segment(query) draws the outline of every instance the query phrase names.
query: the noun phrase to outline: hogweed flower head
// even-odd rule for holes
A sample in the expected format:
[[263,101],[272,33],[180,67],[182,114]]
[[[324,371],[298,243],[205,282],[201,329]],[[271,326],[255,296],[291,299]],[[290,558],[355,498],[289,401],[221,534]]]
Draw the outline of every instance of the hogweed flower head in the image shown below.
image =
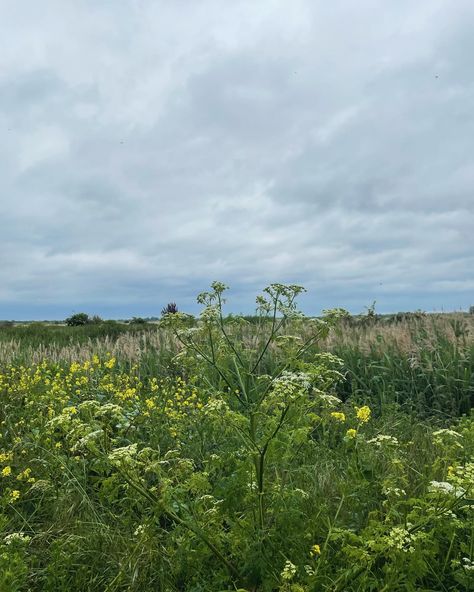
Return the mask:
[[283,569],[280,575],[283,580],[287,582],[292,580],[296,573],[297,569],[296,567],[291,561],[287,560]]

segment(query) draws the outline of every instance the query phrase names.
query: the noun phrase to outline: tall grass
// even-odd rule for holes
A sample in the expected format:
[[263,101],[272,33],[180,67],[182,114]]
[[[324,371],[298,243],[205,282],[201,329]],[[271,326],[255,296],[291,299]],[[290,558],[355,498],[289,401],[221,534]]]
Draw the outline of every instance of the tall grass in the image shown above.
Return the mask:
[[[468,413],[474,403],[474,315],[454,314],[418,315],[372,319],[363,318],[341,322],[337,330],[320,343],[316,349],[333,352],[343,360],[346,379],[338,388],[340,396],[371,403],[379,409],[388,404],[395,404],[422,414],[428,412],[441,418]],[[11,363],[27,365],[37,363],[45,359],[59,363],[88,360],[94,353],[102,357],[110,352],[124,369],[138,363],[144,376],[164,376],[178,371],[172,360],[181,347],[170,331],[150,324],[144,327],[113,323],[80,327],[50,326],[37,323],[28,326],[0,327],[0,367]],[[254,320],[241,328],[240,339],[250,345],[254,339],[257,324]],[[307,336],[304,324],[299,330],[302,338]]]

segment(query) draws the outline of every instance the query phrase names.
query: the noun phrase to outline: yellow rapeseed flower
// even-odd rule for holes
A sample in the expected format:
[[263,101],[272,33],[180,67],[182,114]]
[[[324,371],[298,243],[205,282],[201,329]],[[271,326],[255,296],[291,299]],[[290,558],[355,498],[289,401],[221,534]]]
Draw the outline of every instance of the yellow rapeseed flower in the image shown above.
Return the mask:
[[315,544],[311,547],[310,551],[310,555],[313,557],[319,556],[321,554],[321,550],[320,545],[316,544]]
[[345,422],[346,418],[345,414],[342,412],[331,412],[331,417],[340,422]]
[[371,410],[368,406],[364,406],[362,407],[356,407],[356,415],[358,420],[362,423],[369,421],[371,414]]
[[104,363],[104,366],[109,369],[111,369],[115,366],[116,362],[116,358],[114,357],[112,357]]
[[14,502],[18,500],[20,496],[20,491],[16,490],[12,490],[10,494],[10,502]]
[[10,476],[12,471],[10,466],[5,466],[2,470],[1,475],[2,473],[2,477],[6,477]]
[[27,480],[30,476],[31,472],[31,468],[27,467],[22,472],[17,475],[16,479],[20,481],[23,480]]
[[357,430],[356,430],[352,428],[347,430],[346,435],[349,438],[355,438],[357,434]]

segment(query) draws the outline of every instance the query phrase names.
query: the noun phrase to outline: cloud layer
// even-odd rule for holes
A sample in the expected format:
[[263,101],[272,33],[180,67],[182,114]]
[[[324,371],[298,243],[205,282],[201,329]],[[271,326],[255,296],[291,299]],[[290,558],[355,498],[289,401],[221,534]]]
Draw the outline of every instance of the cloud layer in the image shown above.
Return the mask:
[[112,317],[156,314],[170,299],[192,312],[194,296],[216,278],[232,285],[231,309],[251,312],[256,292],[272,281],[299,283],[310,289],[303,306],[309,314],[331,306],[343,306],[357,312],[376,298],[379,310],[450,309],[474,305],[474,136],[473,3],[469,0],[399,0],[354,2],[301,0],[222,3],[216,0],[160,2],[134,0],[72,3],[27,1],[2,3],[0,54],[0,220],[0,318],[61,318],[77,309]]

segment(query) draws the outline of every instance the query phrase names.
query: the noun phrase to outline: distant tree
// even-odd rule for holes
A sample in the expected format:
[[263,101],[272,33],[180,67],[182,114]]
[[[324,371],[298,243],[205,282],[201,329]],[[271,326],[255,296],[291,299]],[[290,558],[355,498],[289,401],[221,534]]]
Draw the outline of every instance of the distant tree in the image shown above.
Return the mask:
[[140,317],[133,317],[129,322],[129,324],[133,324],[142,325],[147,323],[147,322],[144,318]]
[[99,324],[103,323],[103,319],[99,316],[98,315],[94,315],[89,319],[89,323],[94,324]]
[[469,310],[469,314],[470,314],[474,315],[474,306],[470,306]]
[[76,313],[66,319],[65,321],[68,326],[81,326],[89,324],[91,321],[87,313]]
[[171,302],[167,304],[167,306],[162,309],[161,313],[162,317],[168,314],[175,314],[179,311],[178,310],[176,303],[172,302]]

